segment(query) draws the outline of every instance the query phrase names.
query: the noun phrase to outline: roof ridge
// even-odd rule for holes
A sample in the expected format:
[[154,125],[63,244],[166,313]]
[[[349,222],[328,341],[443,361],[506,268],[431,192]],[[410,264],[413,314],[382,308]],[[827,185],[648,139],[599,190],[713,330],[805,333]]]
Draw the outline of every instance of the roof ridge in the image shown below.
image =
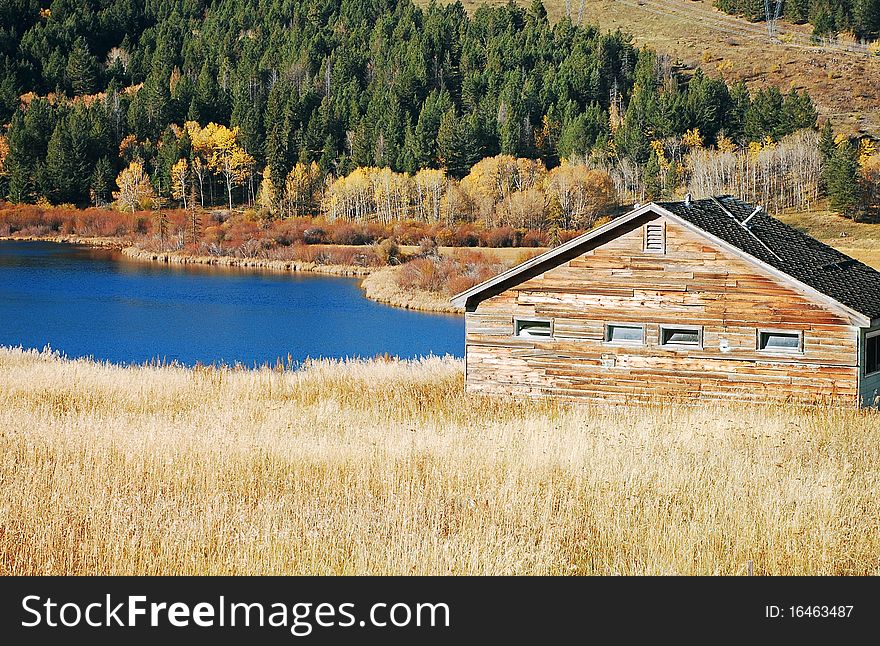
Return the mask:
[[[662,207],[709,233],[736,247],[741,251],[828,296],[837,302],[872,319],[880,318],[880,272],[860,261],[772,215],[765,210],[754,219],[752,227],[738,226],[736,232],[722,223],[731,219],[725,215],[723,220],[719,220],[719,211],[708,206],[715,201],[723,211],[729,211],[738,225],[743,225],[736,212],[753,212],[755,206],[732,196],[719,196],[690,201],[690,207],[683,202],[657,203]],[[738,231],[747,231],[751,234],[747,239],[738,235]],[[757,248],[749,240],[756,240],[761,246]],[[771,256],[764,255],[759,249],[770,251]],[[761,237],[756,237],[753,227]]]
[[[821,296],[840,307],[858,324],[877,324],[880,319],[880,272],[860,261],[763,211],[755,214],[755,206],[732,196],[725,195],[695,200],[652,202],[639,207],[569,241],[545,252],[453,297],[452,302],[465,306],[474,298],[493,289],[507,288],[529,272],[543,271],[554,262],[559,264],[572,254],[576,254],[581,246],[595,239],[611,234],[620,226],[653,210],[658,215],[672,215],[716,241],[780,276],[792,279],[815,298]],[[742,222],[751,215],[755,217],[748,227]]]

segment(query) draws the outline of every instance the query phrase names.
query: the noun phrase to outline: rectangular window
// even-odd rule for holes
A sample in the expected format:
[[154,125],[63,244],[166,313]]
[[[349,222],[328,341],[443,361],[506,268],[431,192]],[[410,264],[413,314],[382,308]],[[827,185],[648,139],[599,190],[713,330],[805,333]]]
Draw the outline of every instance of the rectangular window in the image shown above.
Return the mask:
[[644,326],[638,325],[607,324],[605,328],[605,342],[609,343],[613,343],[637,345],[643,345],[645,334]]
[[869,375],[875,373],[880,372],[880,331],[872,335],[867,337],[865,345],[866,350],[865,359],[865,375]]
[[644,248],[645,252],[654,253],[665,253],[665,226],[661,223],[647,223],[644,229]]
[[700,347],[702,346],[702,329],[698,327],[661,326],[660,331],[660,339],[661,345]]
[[552,335],[552,330],[551,321],[547,320],[525,319],[515,319],[515,336],[520,337],[550,338]]
[[763,351],[798,354],[802,352],[802,332],[796,332],[774,331],[760,330],[758,337],[758,349]]

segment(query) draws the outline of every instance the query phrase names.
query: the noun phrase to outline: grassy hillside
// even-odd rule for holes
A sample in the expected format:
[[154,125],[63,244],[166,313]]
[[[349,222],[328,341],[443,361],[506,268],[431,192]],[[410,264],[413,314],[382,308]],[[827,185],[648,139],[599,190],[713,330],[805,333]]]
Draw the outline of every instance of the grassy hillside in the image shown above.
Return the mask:
[[880,438],[876,414],[847,410],[709,406],[684,408],[668,403],[648,408],[577,406],[463,396],[462,363],[448,359],[311,364],[299,372],[110,366],[0,349],[0,574],[240,574],[381,573],[408,574],[744,574],[751,559],[758,574],[878,574]]
[[[729,15],[714,8],[710,0],[585,0],[582,21],[600,25],[603,30],[621,29],[633,35],[635,44],[650,46],[689,67],[702,67],[707,73],[721,75],[728,81],[745,80],[753,89],[777,84],[784,92],[794,88],[808,90],[823,117],[831,117],[838,128],[880,136],[880,104],[877,93],[880,82],[880,57],[849,52],[843,35],[840,46],[829,48],[809,47],[810,26],[779,22],[780,43],[770,43],[764,23],[754,23]],[[543,0],[550,19],[560,19],[565,13],[566,4],[570,4],[576,22],[581,4],[580,0]],[[470,12],[481,4],[496,5],[506,4],[506,0],[462,0]],[[531,5],[530,0],[517,0],[524,6]]]
[[854,222],[830,211],[818,209],[810,212],[784,212],[778,216],[782,221],[801,230],[848,255],[880,270],[880,226],[876,223]]

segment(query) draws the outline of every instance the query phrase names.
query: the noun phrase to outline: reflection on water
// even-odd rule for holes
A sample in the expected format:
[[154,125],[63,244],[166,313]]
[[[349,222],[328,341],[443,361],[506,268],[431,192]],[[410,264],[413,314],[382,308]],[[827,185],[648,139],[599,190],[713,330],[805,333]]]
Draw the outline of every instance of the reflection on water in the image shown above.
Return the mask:
[[220,362],[256,365],[290,357],[297,362],[309,357],[366,357],[385,353],[407,358],[433,354],[463,355],[463,322],[462,317],[411,312],[378,304],[363,298],[356,279],[200,266],[146,264],[122,260],[117,251],[56,243],[0,241],[0,344],[40,349],[48,345],[70,356],[87,356],[119,363],[138,363],[156,359],[187,364]]

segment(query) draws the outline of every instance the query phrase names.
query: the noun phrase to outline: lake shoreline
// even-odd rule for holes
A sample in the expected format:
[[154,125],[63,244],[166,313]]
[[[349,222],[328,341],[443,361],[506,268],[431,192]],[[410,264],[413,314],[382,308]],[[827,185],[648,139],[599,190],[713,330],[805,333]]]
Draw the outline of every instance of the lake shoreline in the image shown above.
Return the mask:
[[61,234],[46,236],[18,235],[0,236],[0,241],[36,241],[83,245],[97,248],[117,249],[127,261],[171,265],[193,265],[288,273],[308,273],[361,279],[359,285],[364,297],[372,301],[399,308],[432,313],[449,314],[463,314],[463,310],[454,306],[444,297],[428,292],[411,292],[398,287],[395,278],[395,267],[372,268],[354,265],[317,264],[313,262],[294,260],[276,260],[256,258],[241,258],[233,256],[197,256],[176,252],[164,252],[150,251],[132,245],[127,241],[120,238],[104,238]]

